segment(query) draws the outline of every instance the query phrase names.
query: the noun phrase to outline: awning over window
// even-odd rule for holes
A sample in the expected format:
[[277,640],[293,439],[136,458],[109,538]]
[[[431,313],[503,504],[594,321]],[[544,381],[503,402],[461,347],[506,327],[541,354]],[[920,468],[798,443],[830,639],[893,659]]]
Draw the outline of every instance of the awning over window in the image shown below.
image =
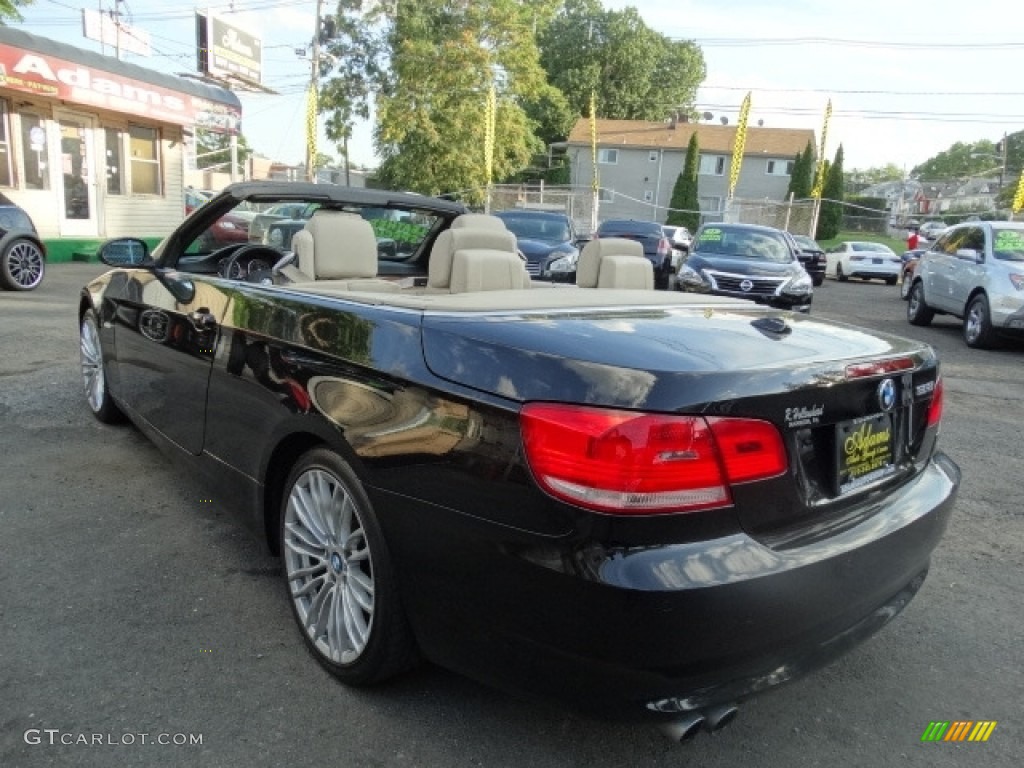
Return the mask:
[[130,114],[156,121],[198,127],[224,133],[239,133],[241,117],[241,104],[236,94],[227,89],[153,71],[142,67],[0,25],[0,87],[39,96],[63,100],[78,105]]

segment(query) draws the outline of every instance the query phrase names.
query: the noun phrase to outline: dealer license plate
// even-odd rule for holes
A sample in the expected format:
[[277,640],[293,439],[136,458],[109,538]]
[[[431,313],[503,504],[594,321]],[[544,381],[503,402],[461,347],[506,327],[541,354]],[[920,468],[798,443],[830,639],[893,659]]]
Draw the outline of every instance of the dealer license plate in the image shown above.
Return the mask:
[[893,421],[890,414],[876,414],[843,422],[836,426],[837,491],[841,494],[846,493],[894,472],[893,455]]
[[876,265],[880,265],[885,261],[881,258],[875,258],[871,261]]

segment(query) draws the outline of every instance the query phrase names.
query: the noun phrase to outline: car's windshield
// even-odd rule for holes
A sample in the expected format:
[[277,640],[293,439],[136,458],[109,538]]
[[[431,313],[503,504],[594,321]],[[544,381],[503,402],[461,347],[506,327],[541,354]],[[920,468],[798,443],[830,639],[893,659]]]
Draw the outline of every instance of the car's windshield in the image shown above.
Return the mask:
[[741,257],[747,259],[760,260],[778,263],[787,263],[793,260],[791,253],[784,240],[782,234],[768,229],[760,230],[724,225],[717,225],[700,229],[694,251]]
[[821,250],[820,245],[814,240],[808,236],[793,235],[794,238],[801,249],[812,250]]
[[609,220],[604,222],[598,227],[598,236],[611,236],[619,234],[626,234],[662,237],[663,233],[661,225],[654,222],[641,221],[635,220]]
[[500,215],[506,226],[517,238],[540,240],[546,242],[566,242],[571,238],[567,223],[554,217],[542,217],[507,215]]
[[996,259],[1010,261],[1024,261],[1024,229],[993,227],[993,254]]
[[887,254],[893,254],[892,250],[883,244],[871,242],[850,242],[851,250],[858,252],[879,252]]

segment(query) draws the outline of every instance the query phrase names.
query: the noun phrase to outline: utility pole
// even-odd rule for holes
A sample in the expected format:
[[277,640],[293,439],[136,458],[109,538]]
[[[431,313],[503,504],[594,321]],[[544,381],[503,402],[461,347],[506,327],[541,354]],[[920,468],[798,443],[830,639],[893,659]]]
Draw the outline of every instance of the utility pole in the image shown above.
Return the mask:
[[1001,166],[999,180],[999,189],[1003,189],[1007,168],[1008,146],[1007,147],[1008,141],[1007,132],[1004,131],[1004,135],[1001,144]]
[[[317,0],[313,41],[312,46],[310,91],[309,98],[316,99],[318,95],[318,89],[321,27],[322,0]],[[315,109],[310,119],[313,125],[308,129],[310,134],[307,138],[307,180],[316,183],[316,143],[317,133],[316,114]]]

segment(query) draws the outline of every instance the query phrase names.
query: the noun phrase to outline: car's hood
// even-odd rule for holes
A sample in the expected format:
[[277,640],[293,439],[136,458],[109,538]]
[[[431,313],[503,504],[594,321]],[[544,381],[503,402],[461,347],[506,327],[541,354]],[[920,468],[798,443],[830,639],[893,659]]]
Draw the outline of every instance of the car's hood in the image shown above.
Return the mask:
[[712,252],[697,252],[690,255],[685,264],[695,270],[708,269],[737,274],[753,276],[776,276],[790,274],[801,269],[797,262],[777,263],[739,257],[716,254]]
[[557,250],[567,251],[567,243],[556,243],[526,238],[517,238],[519,248],[529,261],[537,261],[550,255]]
[[515,314],[426,315],[423,320],[423,347],[426,365],[437,377],[514,400],[550,400],[669,411],[721,399],[724,392],[732,398],[766,391],[792,391],[843,376],[845,361],[914,352],[931,357],[924,345],[850,326],[820,322],[810,317],[744,306],[740,308],[656,307],[565,312],[551,311]]

